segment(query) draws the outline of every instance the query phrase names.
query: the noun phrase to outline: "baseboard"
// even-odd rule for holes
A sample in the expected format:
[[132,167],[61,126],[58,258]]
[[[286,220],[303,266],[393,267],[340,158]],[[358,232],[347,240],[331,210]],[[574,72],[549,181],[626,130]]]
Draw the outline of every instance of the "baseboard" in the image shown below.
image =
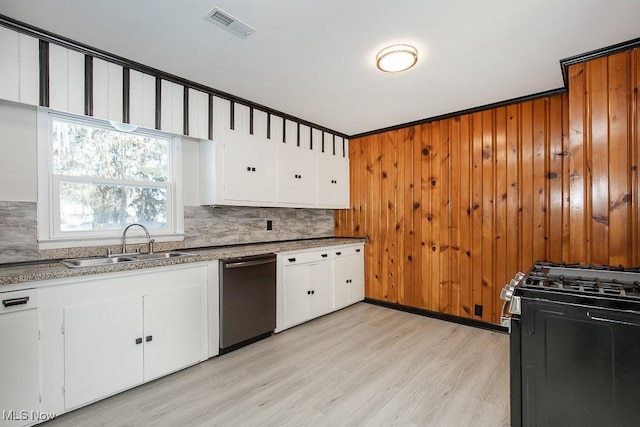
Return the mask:
[[366,298],[363,302],[388,308],[437,319],[488,330],[504,333],[508,333],[508,328],[498,325],[484,322],[473,319],[464,318],[448,314],[436,312],[424,309],[412,307],[404,305]]

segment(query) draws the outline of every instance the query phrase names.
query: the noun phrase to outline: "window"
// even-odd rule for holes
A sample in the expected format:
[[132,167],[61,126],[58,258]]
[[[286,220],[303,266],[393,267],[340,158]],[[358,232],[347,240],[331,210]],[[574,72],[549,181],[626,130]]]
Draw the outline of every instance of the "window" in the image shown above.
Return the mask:
[[39,195],[39,208],[42,215],[47,210],[46,226],[39,227],[39,241],[78,241],[119,239],[124,228],[130,223],[140,223],[146,226],[155,237],[179,234],[182,230],[178,229],[177,213],[182,214],[182,207],[178,205],[176,166],[180,143],[179,138],[159,132],[144,130],[129,132],[118,131],[105,122],[93,119],[41,111],[39,115],[39,146],[40,170],[49,172],[39,182],[40,188]]

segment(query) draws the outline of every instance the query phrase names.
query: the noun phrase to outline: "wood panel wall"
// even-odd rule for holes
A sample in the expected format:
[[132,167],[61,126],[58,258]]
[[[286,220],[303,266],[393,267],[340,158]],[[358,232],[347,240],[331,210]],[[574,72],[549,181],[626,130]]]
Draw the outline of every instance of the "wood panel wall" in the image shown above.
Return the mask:
[[[336,211],[336,235],[366,236],[369,240],[365,250],[366,294],[369,298],[498,324],[501,310],[500,290],[517,271],[526,271],[537,260],[623,265],[640,265],[638,256],[639,234],[638,126],[640,121],[637,96],[640,74],[637,50],[571,66],[569,94],[552,96],[354,139],[350,143],[351,189],[351,209]],[[475,314],[476,307],[482,307],[482,315]]]

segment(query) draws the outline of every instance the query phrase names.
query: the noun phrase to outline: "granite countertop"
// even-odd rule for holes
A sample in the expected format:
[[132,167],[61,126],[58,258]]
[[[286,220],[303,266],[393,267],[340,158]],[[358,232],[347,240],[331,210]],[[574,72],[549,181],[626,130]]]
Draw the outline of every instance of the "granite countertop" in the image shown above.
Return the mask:
[[361,242],[365,242],[366,238],[342,237],[303,240],[223,246],[217,247],[180,249],[180,251],[197,254],[197,256],[172,258],[141,262],[127,263],[113,265],[94,267],[70,268],[65,266],[56,260],[19,264],[0,265],[0,292],[3,285],[12,285],[21,283],[107,273],[151,268],[156,267],[208,261],[226,258],[257,255],[295,250],[301,250],[319,247],[339,245]]

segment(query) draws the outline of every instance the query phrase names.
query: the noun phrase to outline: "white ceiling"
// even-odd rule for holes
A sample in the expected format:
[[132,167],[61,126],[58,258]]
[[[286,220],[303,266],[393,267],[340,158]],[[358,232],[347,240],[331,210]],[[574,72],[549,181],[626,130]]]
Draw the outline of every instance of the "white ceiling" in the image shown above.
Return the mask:
[[[1,0],[1,14],[126,58],[269,107],[345,134],[351,135],[555,89],[564,86],[558,60],[640,37],[640,0],[306,0]],[[418,65],[405,73],[393,75],[380,72],[375,65],[375,54],[383,47],[397,42],[413,44],[419,51]],[[216,6],[254,27],[257,31],[247,39],[241,39],[206,21],[203,17]]]

